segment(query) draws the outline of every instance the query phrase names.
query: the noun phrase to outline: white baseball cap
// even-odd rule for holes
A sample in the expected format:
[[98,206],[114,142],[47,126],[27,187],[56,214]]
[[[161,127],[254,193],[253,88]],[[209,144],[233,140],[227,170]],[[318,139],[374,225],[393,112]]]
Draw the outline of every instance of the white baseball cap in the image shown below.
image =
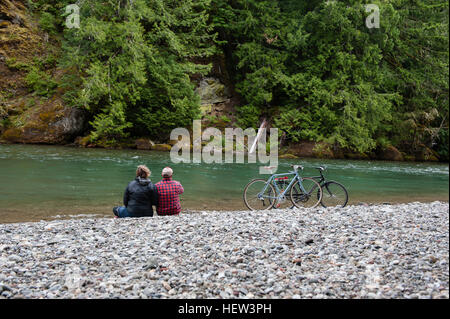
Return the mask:
[[165,167],[162,171],[162,176],[169,176],[169,177],[173,175],[173,170],[169,167]]

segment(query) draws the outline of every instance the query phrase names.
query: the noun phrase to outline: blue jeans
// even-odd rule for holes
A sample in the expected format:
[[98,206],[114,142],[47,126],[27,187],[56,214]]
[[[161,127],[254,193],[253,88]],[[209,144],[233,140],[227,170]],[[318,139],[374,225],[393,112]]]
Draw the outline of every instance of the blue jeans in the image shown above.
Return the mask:
[[126,207],[120,206],[119,207],[115,207],[114,209],[118,208],[116,209],[118,210],[116,210],[118,214],[114,214],[120,218],[132,217],[128,211]]

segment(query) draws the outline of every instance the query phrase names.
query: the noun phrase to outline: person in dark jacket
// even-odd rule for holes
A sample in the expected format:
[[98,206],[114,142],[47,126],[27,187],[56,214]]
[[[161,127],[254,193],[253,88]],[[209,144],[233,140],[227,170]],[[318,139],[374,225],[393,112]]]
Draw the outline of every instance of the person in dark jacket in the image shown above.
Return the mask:
[[124,206],[118,206],[113,208],[113,211],[116,216],[120,218],[129,217],[138,217],[153,216],[153,206],[157,206],[158,197],[156,188],[149,178],[151,174],[150,170],[145,165],[141,165],[137,168],[135,181],[134,180],[129,183],[125,191],[123,200]]

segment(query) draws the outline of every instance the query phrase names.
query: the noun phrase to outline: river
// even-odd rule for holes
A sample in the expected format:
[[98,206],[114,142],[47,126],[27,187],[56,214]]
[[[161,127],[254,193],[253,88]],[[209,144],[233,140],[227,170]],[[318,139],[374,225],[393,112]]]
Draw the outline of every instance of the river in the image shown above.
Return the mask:
[[[182,196],[182,207],[188,210],[236,210],[245,209],[242,198],[243,188],[253,178],[259,178],[259,164],[219,164],[171,163],[169,153],[152,151],[92,149],[57,146],[33,145],[0,145],[0,223],[30,221],[89,216],[112,216],[112,206],[121,204],[124,189],[130,180],[134,178],[136,167],[141,164],[145,164],[152,170],[152,182],[159,182],[161,169],[170,165],[174,171],[174,178],[183,184],[185,192]],[[290,164],[302,164],[305,168],[304,175],[316,175],[315,166],[323,165],[327,166],[326,178],[341,182],[348,190],[350,204],[364,203],[395,203],[419,201],[426,202],[437,200],[449,201],[449,166],[445,163],[424,163],[351,160],[299,159],[297,160],[280,160],[278,173],[290,171]]]

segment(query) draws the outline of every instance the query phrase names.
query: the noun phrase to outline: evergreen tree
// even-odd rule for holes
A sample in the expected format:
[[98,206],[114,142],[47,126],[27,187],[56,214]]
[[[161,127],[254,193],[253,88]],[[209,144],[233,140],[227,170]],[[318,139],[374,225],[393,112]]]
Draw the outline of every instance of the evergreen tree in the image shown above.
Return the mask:
[[[379,145],[393,143],[401,146],[407,141],[420,140],[422,144],[426,139],[425,134],[410,136],[411,128],[405,130],[405,117],[422,118],[422,131],[428,132],[428,138],[438,139],[438,131],[448,125],[448,21],[448,3],[444,1],[403,1],[375,2],[380,8],[380,29],[369,29],[365,23],[368,14],[365,10],[366,1],[298,1],[216,0],[212,10],[213,22],[223,42],[222,46],[232,66],[236,65],[236,86],[247,103],[239,108],[241,124],[256,126],[262,115],[274,118],[274,125],[287,133],[287,137],[293,141],[306,140],[321,140],[360,152],[367,152]],[[437,129],[430,128],[437,123],[441,126]]]
[[[71,0],[28,0],[29,7],[40,13],[39,21],[43,30],[56,38],[63,32],[63,49],[61,63],[66,75],[60,85],[65,88],[65,99],[72,105],[89,110],[92,118],[92,140],[113,143],[127,136],[148,136],[165,141],[174,127],[189,127],[192,120],[199,116],[199,98],[195,93],[192,75],[207,75],[211,65],[199,64],[195,61],[211,61],[214,54],[223,52],[232,80],[244,103],[236,106],[238,123],[242,127],[257,127],[263,117],[286,133],[287,141],[296,142],[303,140],[323,141],[359,152],[369,152],[379,146],[394,145],[407,152],[433,147],[443,159],[448,158],[448,81],[449,71],[448,26],[448,0],[339,1],[301,0],[192,0],[184,1],[166,0],[113,0],[105,2],[86,0],[77,2],[81,7],[81,29],[67,29],[64,25],[66,5],[71,4]],[[38,70],[31,68],[28,77],[31,89],[42,95],[53,95],[55,82],[50,79],[42,86]],[[380,28],[369,29],[366,25],[366,6],[369,2],[380,7]]]
[[188,125],[198,114],[199,100],[194,93],[194,86],[189,79],[189,74],[203,74],[208,71],[210,66],[198,65],[192,62],[196,57],[208,57],[214,53],[213,38],[206,23],[208,16],[205,10],[210,0],[190,1],[137,0],[131,1],[118,0],[105,3],[92,0],[86,0],[81,7],[82,25],[80,29],[66,29],[65,33],[63,66],[67,68],[75,68],[82,80],[79,92],[68,96],[74,105],[87,108],[94,115],[92,140],[104,139],[111,143],[132,133],[159,137],[163,137],[175,127]]

